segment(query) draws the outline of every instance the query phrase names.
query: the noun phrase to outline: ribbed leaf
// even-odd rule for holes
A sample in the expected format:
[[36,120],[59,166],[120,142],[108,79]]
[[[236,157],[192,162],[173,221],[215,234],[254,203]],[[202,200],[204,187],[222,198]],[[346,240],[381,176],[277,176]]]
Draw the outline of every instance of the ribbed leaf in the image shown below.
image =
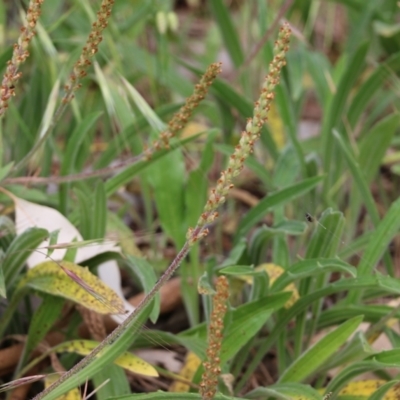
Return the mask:
[[341,346],[345,343],[362,321],[362,316],[347,321],[331,332],[327,334],[304,353],[287,368],[279,380],[280,383],[291,382],[301,382],[312,374],[317,372],[318,368],[324,365],[324,364],[332,355],[336,353]]
[[273,193],[263,199],[245,215],[240,224],[235,239],[237,240],[243,236],[274,207],[279,205],[283,205],[292,200],[306,193],[316,186],[322,179],[322,177],[313,177],[315,178],[310,178],[290,186],[275,193]]
[[37,248],[39,244],[49,236],[49,234],[47,230],[39,228],[29,228],[21,234],[14,238],[4,255],[3,264],[3,269],[6,287],[12,287],[19,274],[23,267],[25,262],[31,253]]

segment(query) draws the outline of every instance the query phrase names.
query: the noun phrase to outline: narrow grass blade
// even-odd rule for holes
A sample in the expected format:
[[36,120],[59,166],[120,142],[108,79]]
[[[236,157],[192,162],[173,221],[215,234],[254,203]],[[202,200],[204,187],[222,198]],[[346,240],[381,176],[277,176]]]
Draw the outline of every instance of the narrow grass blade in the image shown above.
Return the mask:
[[6,287],[11,288],[18,277],[23,267],[25,262],[29,256],[38,246],[41,242],[47,238],[49,234],[47,230],[38,228],[30,228],[25,231],[14,239],[8,248],[4,255],[2,269],[3,267],[4,276],[6,284]]
[[323,148],[324,171],[328,174],[324,183],[324,191],[326,191],[331,183],[333,172],[331,165],[334,156],[333,147],[333,138],[331,133],[333,128],[338,128],[345,108],[346,102],[352,88],[359,77],[365,62],[365,58],[369,47],[369,43],[365,43],[348,59],[347,67],[341,78],[335,95],[329,103],[326,110],[325,110],[321,136],[322,136]]
[[60,317],[65,301],[64,299],[45,294],[42,294],[43,300],[39,307],[35,312],[29,327],[29,329],[23,352],[20,358],[18,371],[25,363],[27,358],[31,355],[34,348],[41,342],[53,325]]
[[[132,255],[128,255],[127,258],[128,263],[128,267],[139,279],[145,293],[149,292],[156,282],[157,278],[154,269],[150,263],[145,259],[140,257],[136,257]],[[158,293],[153,301],[153,309],[151,313],[150,318],[154,324],[157,320],[159,315],[160,309],[160,297]]]
[[[5,299],[7,298],[5,282],[5,281],[2,264],[1,266],[0,264],[0,297],[1,297]],[[0,252],[0,262],[1,264],[4,253],[2,252]]]
[[[60,173],[64,176],[69,174],[75,172],[78,155],[85,140],[88,134],[101,115],[99,112],[95,112],[88,115],[77,125],[68,141],[67,147],[64,154]],[[70,184],[66,183],[61,185],[59,191],[60,209],[66,215],[68,210]]]
[[99,400],[106,400],[111,397],[115,397],[119,398],[130,393],[130,387],[128,379],[126,374],[120,366],[111,364],[105,370],[100,371],[92,377],[91,381],[93,382],[95,389],[99,388],[101,385],[109,379],[109,382],[96,391],[96,398]]
[[377,92],[382,86],[383,83],[394,74],[398,73],[400,70],[400,52],[397,52],[389,57],[385,62],[380,64],[376,69],[361,86],[354,97],[348,111],[347,118],[351,127],[354,128],[360,119],[361,115],[366,109],[367,106]]
[[164,129],[166,125],[162,122],[154,111],[136,89],[123,77],[121,77],[122,81],[127,89],[129,95],[142,114],[146,119],[149,124],[156,132],[160,132]]
[[315,258],[320,257],[329,258],[335,256],[341,240],[341,237],[344,226],[344,218],[341,212],[334,211],[330,208],[324,211],[316,227],[316,229],[307,248],[306,258]]
[[350,170],[353,176],[354,181],[358,188],[364,201],[369,214],[374,225],[376,226],[379,221],[379,215],[375,203],[368,185],[362,173],[359,165],[356,161],[349,146],[345,142],[339,133],[335,129],[333,135],[340,147],[344,155]]
[[87,192],[79,188],[75,188],[73,191],[77,199],[76,204],[75,210],[79,212],[79,231],[83,238],[89,240],[94,238],[91,235],[92,213],[92,199],[88,196]]
[[362,321],[363,317],[359,316],[345,322],[333,331],[326,335],[304,353],[287,368],[279,380],[280,383],[291,382],[300,382],[316,372],[332,355],[336,353],[339,349],[348,339]]
[[227,8],[222,0],[214,0],[208,3],[212,13],[216,21],[224,41],[225,46],[235,67],[239,67],[244,61],[244,56],[237,31],[234,26],[232,19],[232,14],[228,12]]
[[233,319],[224,332],[224,338],[221,351],[221,362],[224,363],[231,359],[251,338],[255,336],[271,315],[273,311],[283,307],[286,302],[291,296],[291,292],[284,292],[271,296],[263,297],[262,299],[242,305],[236,311]]
[[253,390],[246,395],[246,399],[250,399],[271,398],[282,400],[302,399],[307,400],[322,400],[322,395],[318,391],[311,387],[312,386],[296,383],[289,382],[287,383],[279,383],[266,387],[260,387]]
[[344,385],[355,377],[363,373],[376,371],[387,368],[400,368],[400,349],[393,349],[395,350],[385,351],[373,355],[362,361],[354,363],[346,367],[335,376],[326,388],[326,392],[332,392],[335,396]]
[[245,236],[250,229],[258,222],[274,207],[279,205],[283,205],[292,200],[308,192],[316,186],[323,178],[318,176],[304,180],[299,183],[297,183],[270,195],[261,200],[257,205],[248,212],[242,220],[238,228],[238,231],[235,237],[235,241],[237,242],[239,238]]
[[396,130],[400,124],[400,114],[390,114],[377,123],[369,132],[368,131],[360,144],[359,164],[368,184],[373,179],[375,175],[390,144]]
[[351,275],[352,277],[356,277],[357,272],[356,268],[338,259],[319,259],[307,259],[299,262],[293,265],[272,284],[272,289],[277,291],[281,290],[289,284],[297,280],[312,276],[312,277],[329,272],[337,272]]
[[99,180],[95,188],[94,194],[94,198],[93,207],[91,211],[90,231],[91,231],[90,239],[102,238],[105,236],[107,217],[107,201],[103,182]]
[[390,243],[398,233],[400,226],[400,198],[391,204],[391,205],[385,216],[376,229],[375,233],[371,238],[370,242],[358,267],[358,276],[366,276],[372,273],[376,264],[385,252]]
[[184,158],[181,149],[176,149],[163,158],[152,164],[145,174],[147,180],[151,185],[161,225],[164,232],[172,239],[179,249],[184,244],[186,231],[184,221],[184,206],[185,184],[186,179]]

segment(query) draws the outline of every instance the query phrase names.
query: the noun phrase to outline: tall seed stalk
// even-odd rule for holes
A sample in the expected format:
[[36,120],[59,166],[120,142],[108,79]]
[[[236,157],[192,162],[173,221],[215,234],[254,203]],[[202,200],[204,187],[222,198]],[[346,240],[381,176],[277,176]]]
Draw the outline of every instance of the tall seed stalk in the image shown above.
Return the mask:
[[222,172],[215,188],[211,192],[203,211],[195,227],[188,230],[186,242],[173,261],[146,296],[132,313],[98,346],[87,356],[62,376],[53,384],[35,397],[34,400],[41,400],[69,378],[76,375],[93,361],[105,347],[117,341],[125,331],[130,329],[136,321],[141,312],[148,306],[160,289],[171,277],[178,268],[194,244],[208,234],[208,227],[218,217],[217,208],[225,202],[227,193],[233,186],[232,179],[240,173],[248,156],[252,153],[255,142],[259,138],[262,126],[267,120],[267,115],[274,97],[274,89],[278,85],[281,71],[286,63],[285,55],[289,48],[289,42],[291,31],[287,23],[280,28],[279,35],[274,47],[273,59],[269,66],[269,70],[262,87],[260,96],[254,107],[253,117],[248,120],[239,142],[229,160],[227,168]]

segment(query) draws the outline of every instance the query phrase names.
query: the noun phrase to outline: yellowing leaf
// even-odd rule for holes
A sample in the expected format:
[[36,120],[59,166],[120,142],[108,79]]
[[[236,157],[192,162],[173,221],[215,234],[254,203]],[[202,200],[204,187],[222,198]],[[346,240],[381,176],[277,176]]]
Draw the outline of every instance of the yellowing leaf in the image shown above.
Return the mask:
[[[266,263],[258,266],[253,270],[258,271],[263,271],[263,270],[267,273],[269,277],[270,285],[272,285],[277,278],[285,272],[283,268],[277,265],[270,263]],[[290,299],[285,303],[285,308],[290,308],[299,298],[299,294],[296,287],[294,283],[291,283],[283,290],[287,291],[291,291],[292,295]],[[245,275],[239,277],[250,285],[253,283],[253,276]]]
[[[77,247],[77,252],[74,261],[78,264],[99,254],[110,251],[115,252],[120,252],[120,247],[114,242],[109,241],[105,242],[101,240],[95,244],[93,241],[83,241],[82,236],[73,224],[63,215],[55,209],[37,204],[24,200],[12,195],[12,198],[15,204],[15,222],[17,234],[20,234],[30,227],[36,227],[43,228],[51,232],[58,231],[57,239],[57,243],[53,246],[52,259],[57,261],[63,259],[68,248],[72,246]],[[108,260],[99,265],[97,271],[99,278],[116,292],[123,302],[125,309],[131,312],[135,309],[130,303],[126,301],[122,292],[120,272],[116,260]],[[27,265],[30,269],[47,260],[46,249],[50,244],[48,238],[38,246],[41,251],[33,251],[26,261]],[[111,315],[111,318],[119,324],[126,318],[127,314],[120,314],[118,315]],[[67,246],[66,243],[73,243],[77,241],[74,245]]]
[[[113,361],[114,363],[131,372],[147,376],[157,377],[158,373],[153,366],[142,359],[129,352],[126,352]],[[88,340],[77,340],[64,343],[61,345],[57,346],[56,351],[59,352],[73,352],[85,356],[89,354],[94,348],[98,346],[99,342]],[[101,357],[101,353],[97,356]]]
[[[188,352],[186,357],[185,362],[179,374],[180,377],[189,381],[193,380],[194,375],[201,363],[200,358],[196,354],[192,352]],[[170,385],[169,392],[188,392],[190,388],[188,384],[176,380]]]
[[[339,393],[338,398],[340,400],[341,397],[350,397],[363,398],[367,399],[374,393],[383,385],[387,382],[384,380],[362,380],[360,381],[355,381],[349,383],[341,389]],[[399,385],[395,385],[390,388],[382,398],[382,400],[398,400]],[[325,391],[322,389],[318,390],[321,394]]]
[[[63,395],[57,398],[57,400],[81,400],[81,394],[79,389],[78,388],[74,388]],[[45,382],[45,387],[47,388],[57,380],[59,379],[59,375],[50,375],[46,377]]]
[[87,267],[82,267],[70,262],[62,261],[58,263],[51,261],[47,261],[36,266],[28,271],[25,277],[20,283],[20,287],[27,286],[46,293],[66,298],[84,306],[85,307],[102,314],[121,314],[125,313],[123,302],[118,295],[98,278],[89,271]]

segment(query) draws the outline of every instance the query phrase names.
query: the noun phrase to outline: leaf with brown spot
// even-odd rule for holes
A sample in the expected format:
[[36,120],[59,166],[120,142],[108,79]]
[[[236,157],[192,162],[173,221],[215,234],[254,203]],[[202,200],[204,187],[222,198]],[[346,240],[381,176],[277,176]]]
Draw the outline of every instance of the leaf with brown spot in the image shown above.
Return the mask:
[[20,282],[19,287],[27,286],[36,290],[71,300],[101,314],[122,314],[126,312],[122,301],[118,295],[98,278],[89,271],[87,267],[82,267],[76,264],[70,262],[64,261],[57,263],[53,261],[46,261],[29,270],[22,281]]
[[[123,354],[114,360],[114,363],[127,370],[141,375],[157,377],[158,373],[153,366],[142,359],[129,352],[124,352]],[[75,341],[71,341],[64,343],[56,348],[56,352],[74,352],[84,356],[88,355],[99,343],[95,341],[87,340],[77,340]],[[101,353],[97,356],[101,357]]]

